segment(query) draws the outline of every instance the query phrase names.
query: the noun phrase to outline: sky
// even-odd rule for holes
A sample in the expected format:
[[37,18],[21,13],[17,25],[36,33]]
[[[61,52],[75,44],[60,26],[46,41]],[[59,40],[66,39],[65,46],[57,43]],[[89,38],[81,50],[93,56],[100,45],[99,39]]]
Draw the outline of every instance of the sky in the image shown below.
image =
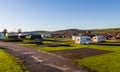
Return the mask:
[[28,31],[43,30],[52,31],[66,29],[71,29],[69,28],[76,29],[93,29],[112,28],[120,28],[120,0],[0,0],[0,31],[2,31],[6,28],[9,31],[17,31],[19,28],[23,30],[21,31]]

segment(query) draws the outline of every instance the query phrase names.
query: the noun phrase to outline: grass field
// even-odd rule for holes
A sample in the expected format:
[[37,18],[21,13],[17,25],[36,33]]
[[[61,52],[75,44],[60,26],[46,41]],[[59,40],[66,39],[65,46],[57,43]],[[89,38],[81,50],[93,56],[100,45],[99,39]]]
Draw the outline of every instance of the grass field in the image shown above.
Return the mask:
[[[101,46],[97,45],[91,45],[90,48],[104,50],[113,51],[113,53],[109,53],[95,56],[85,58],[81,59],[76,59],[72,60],[74,61],[80,65],[80,66],[84,66],[90,68],[92,70],[94,70],[98,72],[120,72],[120,63],[119,65],[120,61],[120,47],[118,46],[103,46],[99,45]],[[75,46],[71,47],[47,47],[39,48],[40,50],[52,52],[53,51],[70,50],[71,49],[84,48],[87,46],[83,45],[76,45],[76,47],[74,43],[73,45]]]
[[[100,43],[104,45],[98,45],[100,44],[96,45],[90,45],[90,48],[94,49],[103,50],[112,51],[114,52],[98,55],[89,57],[81,59],[73,59],[74,62],[78,63],[78,65],[87,67],[92,70],[94,71],[101,72],[120,72],[120,46],[111,46],[111,44],[120,44],[120,42],[107,42],[103,43]],[[65,50],[69,50],[82,48],[86,48],[87,46],[88,45],[83,45],[75,44],[71,41],[67,41],[68,40],[64,41],[59,42],[59,41],[56,43],[66,43],[71,45],[67,47],[66,46],[50,47],[44,46],[46,47],[42,46],[44,47],[40,46],[35,47],[39,50],[50,52],[60,51]],[[44,41],[44,43],[48,43],[52,44],[53,42],[53,44],[57,42],[51,41]]]
[[93,45],[89,47],[91,47],[91,48],[104,50],[115,51],[112,53],[104,54],[102,55],[94,56],[82,59],[75,59],[74,61],[78,63],[80,65],[85,66],[93,70],[96,70],[98,72],[120,72],[120,63],[119,65],[120,61],[120,47],[118,46],[105,46]]
[[[119,65],[120,61],[120,46],[112,46],[106,45],[108,46],[104,45],[90,45],[90,48],[104,50],[113,51],[113,53],[109,53],[95,56],[90,57],[81,59],[74,59],[73,61],[77,63],[81,66],[84,66],[89,68],[94,71],[94,70],[98,72],[120,72],[120,63]],[[80,48],[85,48],[88,46],[84,45],[71,44],[71,47],[38,47],[38,49],[45,51],[52,52],[50,51],[55,51],[68,50]],[[104,44],[120,44],[120,42],[107,42]]]
[[25,69],[25,68],[22,64],[19,59],[15,58],[4,51],[5,50],[0,49],[0,72],[29,72],[29,71]]

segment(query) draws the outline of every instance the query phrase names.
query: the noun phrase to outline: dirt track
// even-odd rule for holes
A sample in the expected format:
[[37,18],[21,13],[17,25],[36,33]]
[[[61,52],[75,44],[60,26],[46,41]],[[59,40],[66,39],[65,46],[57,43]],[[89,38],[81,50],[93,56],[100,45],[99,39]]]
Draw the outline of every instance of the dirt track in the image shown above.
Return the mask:
[[28,47],[18,46],[17,43],[10,43],[4,42],[0,42],[0,47],[4,49],[9,53],[21,59],[23,63],[30,72],[88,72],[90,71],[86,68],[77,66],[77,65],[72,62],[68,59],[67,59],[55,54],[45,52],[36,50],[35,48]]

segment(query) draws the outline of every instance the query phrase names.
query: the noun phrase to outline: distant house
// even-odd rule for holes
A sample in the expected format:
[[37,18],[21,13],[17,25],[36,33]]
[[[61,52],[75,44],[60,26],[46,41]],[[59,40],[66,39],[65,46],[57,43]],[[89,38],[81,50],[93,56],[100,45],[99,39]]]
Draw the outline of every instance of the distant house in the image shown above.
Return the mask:
[[4,33],[0,33],[0,39],[4,39]]
[[89,36],[76,36],[75,41],[76,44],[81,44],[92,43],[91,37]]
[[93,42],[98,42],[96,43],[103,42],[105,41],[105,38],[102,36],[94,36],[92,39]]

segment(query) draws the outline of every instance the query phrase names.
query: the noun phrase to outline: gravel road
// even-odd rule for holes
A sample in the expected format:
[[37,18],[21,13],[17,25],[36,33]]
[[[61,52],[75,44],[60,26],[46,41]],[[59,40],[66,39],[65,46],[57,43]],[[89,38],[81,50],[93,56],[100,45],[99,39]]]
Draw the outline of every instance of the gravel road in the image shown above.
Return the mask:
[[0,42],[0,47],[4,49],[6,51],[14,56],[15,56],[21,59],[22,62],[30,72],[90,72],[87,68],[78,66],[70,60],[63,57],[62,56],[50,53],[36,50],[35,48],[29,47],[19,46],[18,43],[12,43],[4,42]]

